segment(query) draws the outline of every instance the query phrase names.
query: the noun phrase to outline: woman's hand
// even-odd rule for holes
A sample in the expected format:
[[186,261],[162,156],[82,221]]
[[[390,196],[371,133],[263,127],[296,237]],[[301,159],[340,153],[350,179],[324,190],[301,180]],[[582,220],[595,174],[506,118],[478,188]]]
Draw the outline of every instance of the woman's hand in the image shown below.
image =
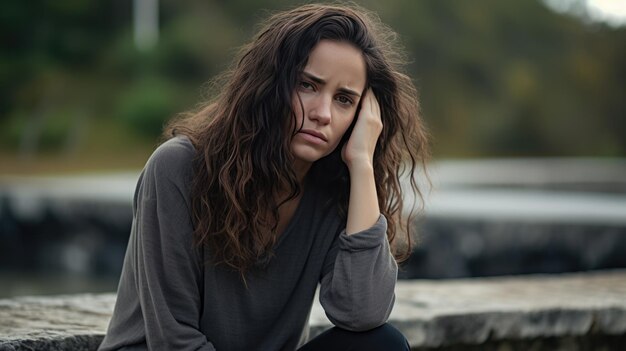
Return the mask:
[[364,95],[354,128],[347,142],[342,149],[342,158],[348,167],[350,175],[350,194],[346,229],[346,233],[350,235],[369,228],[378,220],[380,214],[373,168],[373,157],[378,138],[383,128],[379,103],[370,87]]
[[342,158],[350,170],[356,167],[367,166],[372,168],[373,162],[373,156],[377,141],[383,127],[379,104],[371,88],[368,88],[361,102],[361,108],[354,127],[351,135],[342,150]]

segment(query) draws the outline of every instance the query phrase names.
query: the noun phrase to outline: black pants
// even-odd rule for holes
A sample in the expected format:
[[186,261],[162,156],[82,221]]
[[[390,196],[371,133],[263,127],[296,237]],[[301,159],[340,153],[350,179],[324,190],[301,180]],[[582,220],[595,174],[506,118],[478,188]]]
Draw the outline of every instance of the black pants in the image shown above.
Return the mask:
[[385,324],[374,329],[362,332],[354,332],[335,327],[326,331],[314,338],[297,350],[299,351],[376,351],[380,350],[389,351],[410,351],[410,347],[406,339],[401,332],[389,324]]

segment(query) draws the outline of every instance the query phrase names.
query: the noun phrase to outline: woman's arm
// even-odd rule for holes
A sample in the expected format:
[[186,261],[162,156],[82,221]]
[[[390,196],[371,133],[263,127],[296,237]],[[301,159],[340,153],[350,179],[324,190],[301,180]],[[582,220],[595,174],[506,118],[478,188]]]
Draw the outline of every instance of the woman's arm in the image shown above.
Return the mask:
[[346,230],[342,231],[327,256],[321,278],[320,301],[325,310],[326,314],[333,324],[345,329],[357,331],[372,329],[386,322],[392,309],[395,299],[395,285],[397,278],[397,266],[390,249],[386,234],[387,221],[379,209],[372,165],[373,154],[382,126],[378,104],[372,92],[369,89],[362,103],[361,111],[350,139],[342,151],[342,156],[350,171],[351,186]]
[[342,151],[342,157],[349,169],[351,185],[346,230],[348,235],[367,229],[375,223],[380,214],[374,177],[373,164],[373,156],[377,141],[383,127],[380,112],[380,108],[373,91],[369,87],[361,102],[361,108],[355,126],[349,139]]
[[191,218],[184,194],[182,179],[176,176],[181,172],[175,168],[181,165],[181,159],[176,159],[178,150],[167,150],[157,154],[146,170],[149,177],[144,185],[148,187],[137,205],[137,252],[135,272],[138,285],[138,294],[144,317],[147,343],[150,349],[193,350],[214,350],[213,346],[208,342],[204,334],[199,331],[199,326],[201,307],[202,275],[197,252],[193,247]]
[[202,304],[201,296],[203,288],[201,262],[198,251],[192,247],[192,227],[187,198],[188,174],[191,152],[186,144],[173,140],[159,147],[152,156],[143,171],[138,184],[133,205],[134,220],[119,288],[115,311],[102,350],[113,349],[131,344],[145,344],[148,349],[169,350],[194,350],[215,351],[214,347],[199,329]]
[[347,236],[345,230],[340,233],[326,257],[320,281],[320,291],[319,300],[329,320],[335,325],[341,328],[354,331],[362,331],[372,329],[385,323],[389,317],[395,301],[395,286],[397,278],[397,265],[391,253],[386,236],[387,222],[385,216],[381,215],[373,226],[364,230]]

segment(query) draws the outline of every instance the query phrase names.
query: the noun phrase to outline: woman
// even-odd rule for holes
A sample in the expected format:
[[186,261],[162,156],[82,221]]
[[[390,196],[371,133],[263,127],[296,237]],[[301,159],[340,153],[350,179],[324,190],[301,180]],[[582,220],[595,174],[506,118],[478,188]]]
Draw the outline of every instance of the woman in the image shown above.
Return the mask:
[[[399,56],[392,45],[393,33],[362,9],[347,6],[307,5],[271,16],[250,44],[244,46],[232,69],[216,85],[222,92],[202,109],[179,118],[166,129],[167,140],[152,155],[141,174],[134,198],[134,219],[114,312],[101,350],[126,349],[192,350],[408,350],[408,343],[398,331],[385,323],[393,306],[397,267],[395,258],[406,257],[412,247],[406,219],[403,232],[400,223],[402,204],[399,177],[407,159],[411,180],[416,167],[424,165],[427,153],[426,133],[419,117],[415,90],[409,78],[398,72]],[[308,319],[317,285],[321,284],[319,299],[330,321],[337,326],[308,342]]]

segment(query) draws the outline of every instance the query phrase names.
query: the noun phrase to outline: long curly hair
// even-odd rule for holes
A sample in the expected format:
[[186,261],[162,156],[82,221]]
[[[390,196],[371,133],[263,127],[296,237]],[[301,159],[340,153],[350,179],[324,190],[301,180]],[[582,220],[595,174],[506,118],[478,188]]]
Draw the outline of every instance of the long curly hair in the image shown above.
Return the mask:
[[[416,90],[410,78],[402,72],[405,62],[402,50],[397,46],[397,34],[380,22],[377,16],[355,5],[333,5],[309,4],[271,15],[260,27],[252,41],[241,48],[231,68],[212,82],[212,88],[220,92],[197,110],[181,114],[166,127],[163,137],[170,138],[180,134],[188,136],[198,151],[194,164],[191,205],[195,244],[208,246],[213,264],[225,264],[244,276],[249,269],[272,255],[280,205],[298,196],[302,190],[294,172],[290,143],[299,126],[295,125],[292,95],[312,49],[321,40],[326,39],[351,43],[361,50],[366,64],[367,81],[378,99],[382,117],[383,129],[377,143],[373,160],[376,188],[381,211],[388,219],[387,233],[395,258],[401,262],[410,255],[413,244],[411,229],[416,207],[406,216],[403,212],[402,178],[406,177],[417,201],[424,199],[415,179],[417,170],[424,170],[429,156],[428,136],[420,115]],[[345,220],[348,204],[349,183],[348,170],[340,157],[340,144],[334,152],[314,164],[311,171],[333,176],[324,180],[330,202],[337,205],[339,215]],[[289,197],[279,202],[276,195],[287,191]]]

